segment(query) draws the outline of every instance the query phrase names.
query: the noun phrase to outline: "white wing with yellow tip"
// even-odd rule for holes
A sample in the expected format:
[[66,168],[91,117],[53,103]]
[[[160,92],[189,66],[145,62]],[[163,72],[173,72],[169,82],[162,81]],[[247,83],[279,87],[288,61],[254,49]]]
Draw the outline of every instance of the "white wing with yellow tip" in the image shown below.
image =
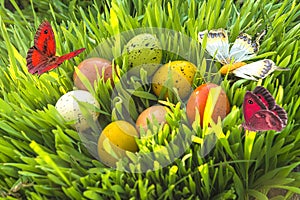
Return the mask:
[[230,57],[229,54],[229,47],[228,36],[225,30],[223,29],[218,29],[216,30],[212,30],[208,32],[207,30],[203,31],[198,33],[198,39],[201,44],[203,44],[203,40],[205,36],[205,34],[207,34],[207,38],[206,49],[209,54],[213,57],[217,59],[220,63],[225,64],[227,64]]
[[237,38],[234,43],[230,50],[229,57],[235,61],[233,62],[239,62],[251,59],[251,58],[255,57],[259,49],[259,43],[256,41],[252,42],[252,37],[245,33],[241,33]]
[[254,80],[263,79],[274,71],[279,70],[285,71],[290,69],[284,69],[277,67],[273,61],[269,59],[260,60],[249,64],[244,65],[245,63],[241,61],[243,61],[251,59],[255,57],[259,49],[259,41],[261,37],[265,34],[265,30],[260,34],[255,41],[252,41],[252,37],[245,33],[241,33],[236,39],[230,49],[227,32],[223,29],[216,29],[218,30],[203,31],[198,33],[198,40],[202,45],[206,34],[207,36],[206,51],[219,62],[225,65],[221,68],[220,72],[224,75],[230,72],[231,73],[238,77],[250,80]]
[[277,70],[282,71],[286,71],[290,69],[278,68],[280,67],[276,66],[275,64],[272,60],[268,59],[263,59],[265,60],[261,60],[248,64],[245,65],[232,71],[233,74],[238,77],[250,80],[254,80],[256,81],[259,79],[263,79],[274,71]]
[[211,56],[216,58],[218,61],[224,65],[227,64],[239,62],[243,61],[248,60],[256,56],[259,48],[259,43],[258,41],[260,37],[255,41],[252,41],[252,37],[245,33],[241,33],[236,39],[231,48],[229,42],[227,32],[223,29],[217,29],[215,30],[209,30],[211,31],[206,30],[198,33],[198,40],[202,45],[205,35],[207,34],[206,50]]

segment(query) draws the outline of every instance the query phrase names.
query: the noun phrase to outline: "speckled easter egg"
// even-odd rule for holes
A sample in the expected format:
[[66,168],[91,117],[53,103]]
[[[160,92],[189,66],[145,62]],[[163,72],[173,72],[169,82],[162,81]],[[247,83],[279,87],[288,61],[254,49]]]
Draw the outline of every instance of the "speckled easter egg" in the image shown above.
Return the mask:
[[[197,70],[196,66],[192,63],[187,61],[172,61],[160,67],[155,73],[152,79],[152,88],[154,93],[158,96],[160,95],[163,87],[164,86],[170,89],[174,87],[176,88],[181,99],[185,98],[191,93],[194,76]],[[170,80],[168,84],[167,80]]]
[[139,34],[131,39],[125,46],[122,54],[128,56],[128,64],[130,71],[130,73],[135,74],[139,74],[140,69],[142,68],[147,71],[147,75],[150,76],[156,71],[159,66],[160,63],[162,58],[162,50],[160,42],[157,38],[157,37],[151,34]]
[[[112,66],[111,61],[101,58],[94,57],[92,58],[88,58],[81,62],[78,66],[78,70],[88,79],[92,86],[94,86],[94,82],[99,78],[104,78],[104,81],[107,81],[109,78],[112,83]],[[83,90],[87,90],[87,89],[78,76],[76,71],[75,70],[73,76],[74,84],[78,89]]]
[[[92,94],[86,91],[82,90],[75,90],[67,93],[60,97],[57,102],[55,106],[57,110],[66,121],[75,121],[75,123],[73,127],[80,131],[87,130],[85,129],[89,128],[89,124],[87,120],[84,116],[82,112],[78,103],[78,101],[80,102],[84,102],[92,105],[96,108],[99,108],[100,106],[96,99],[92,96]],[[94,121],[96,120],[99,114],[96,110],[89,110],[89,113]]]
[[101,161],[106,165],[111,167],[115,167],[116,162],[120,159],[126,157],[126,151],[134,152],[138,152],[138,147],[134,137],[138,137],[138,133],[133,125],[128,122],[121,120],[120,120],[109,123],[103,130],[98,140],[98,154]]

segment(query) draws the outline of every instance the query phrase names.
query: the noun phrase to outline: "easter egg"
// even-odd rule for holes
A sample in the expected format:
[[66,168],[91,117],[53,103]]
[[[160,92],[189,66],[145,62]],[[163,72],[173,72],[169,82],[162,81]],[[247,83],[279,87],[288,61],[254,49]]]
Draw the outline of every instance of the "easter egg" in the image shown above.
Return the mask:
[[115,167],[117,161],[125,157],[126,155],[126,151],[134,152],[138,152],[138,147],[135,138],[138,137],[138,133],[133,125],[128,122],[121,120],[120,120],[109,123],[103,130],[98,140],[98,154],[101,161],[104,164],[111,167]]
[[[103,75],[104,81],[107,81],[109,78],[111,82],[113,81],[112,76],[112,66],[111,61],[102,58],[92,57],[94,58],[89,58],[81,62],[78,66],[78,70],[88,79],[92,86],[94,86],[94,82],[98,80],[97,79],[102,77]],[[76,71],[74,71],[73,77],[74,83],[77,88],[81,90],[87,90],[87,89],[78,76]]]
[[154,105],[144,110],[138,117],[136,121],[136,127],[139,132],[141,127],[146,132],[148,128],[147,125],[148,123],[153,124],[155,120],[159,125],[167,123],[166,122],[166,115],[169,109],[167,107],[159,105]]
[[99,114],[100,113],[96,112],[96,108],[99,108],[100,106],[96,99],[92,96],[92,94],[87,91],[81,90],[75,90],[67,93],[60,97],[56,103],[55,108],[66,121],[75,121],[75,124],[73,124],[73,127],[80,131],[82,131],[88,129],[89,127],[88,119],[85,118],[77,101],[82,102],[84,102],[93,105],[95,109],[88,110],[93,120],[96,121],[97,118]]
[[[160,67],[155,73],[152,79],[152,88],[154,93],[159,97],[162,91],[163,87],[164,86],[170,89],[174,87],[177,89],[180,98],[183,99],[185,98],[191,93],[194,76],[197,70],[196,66],[192,63],[187,61],[172,61]],[[168,78],[170,80],[168,85],[167,82]],[[168,93],[167,96],[165,97],[168,97]]]
[[147,70],[147,75],[150,76],[157,70],[162,59],[162,50],[160,42],[154,35],[150,34],[139,34],[131,39],[128,43],[124,46],[123,55],[126,55],[128,58],[128,65],[131,74],[139,74],[141,68],[143,68],[146,72]]
[[[200,123],[202,127],[203,125],[203,120],[204,112],[206,104],[210,89],[213,88],[218,87],[218,85],[211,83],[207,83],[198,87],[193,91],[188,100],[186,110],[188,119],[191,124],[194,122],[196,114],[196,109],[197,107],[200,117]],[[218,98],[213,111],[212,116],[213,121],[216,123],[219,116],[223,119],[224,119],[226,115],[230,112],[230,106],[229,101],[226,94],[224,90],[222,88],[221,92],[218,97],[212,97],[214,98]]]

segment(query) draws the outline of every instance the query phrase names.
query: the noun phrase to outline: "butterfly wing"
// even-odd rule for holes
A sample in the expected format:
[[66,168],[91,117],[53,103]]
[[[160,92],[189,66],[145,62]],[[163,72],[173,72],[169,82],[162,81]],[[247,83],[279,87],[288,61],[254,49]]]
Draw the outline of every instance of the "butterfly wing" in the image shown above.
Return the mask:
[[41,74],[57,67],[65,61],[70,59],[82,52],[85,48],[80,49],[60,57],[55,56],[56,52],[56,47],[53,29],[48,21],[44,21],[38,28],[38,29],[35,35],[34,42],[34,46],[29,49],[26,57],[28,70],[31,74],[35,74],[36,73],[40,75]]
[[48,21],[44,21],[38,28],[38,29],[35,35],[34,42],[34,46],[35,46],[37,50],[46,55],[49,57],[55,56],[56,52],[56,46],[54,34],[53,30],[49,22]]
[[268,90],[261,86],[257,86],[254,90],[253,92],[256,96],[260,97],[259,98],[264,104],[267,108],[267,109],[271,110],[275,108],[276,104],[275,100]]
[[264,131],[271,130],[280,131],[286,126],[287,122],[287,114],[285,110],[276,104],[274,99],[267,89],[261,86],[257,86],[253,92],[247,91],[244,98],[243,106],[243,110],[245,122],[242,126],[246,129],[252,131]]
[[259,49],[259,44],[257,41],[253,42],[252,43],[252,39],[250,35],[243,33],[241,33],[237,38],[234,43],[230,50],[229,57],[235,61],[233,62],[239,62],[251,59],[251,58],[255,57]]
[[53,60],[53,61],[49,63],[39,71],[38,70],[38,74],[41,74],[58,67],[60,65],[66,60],[69,60],[76,56],[85,50],[85,48],[80,48],[82,49],[79,49],[75,51],[71,52],[60,57],[55,57],[57,58]]
[[275,108],[271,110],[275,115],[279,117],[282,122],[282,126],[285,127],[287,125],[287,121],[288,119],[286,111],[284,109],[277,105],[275,105]]
[[265,60],[260,60],[243,66],[231,72],[235,75],[235,76],[246,79],[250,80],[254,80],[256,81],[259,79],[263,79],[276,70],[283,71],[288,70],[290,69],[284,69],[277,67],[273,61],[269,59],[263,59]]
[[225,30],[221,29],[216,29],[218,30],[212,30],[208,32],[207,30],[198,33],[198,38],[200,43],[203,44],[203,40],[206,33],[207,34],[207,38],[206,49],[209,54],[213,57],[214,57],[220,62],[224,64],[228,64],[230,62],[229,55],[229,47],[228,36]]
[[26,59],[27,63],[28,70],[31,74],[35,74],[36,73],[40,74],[43,69],[49,65],[49,60],[54,60],[56,59],[55,55],[56,51],[55,40],[53,31],[51,26],[49,22],[45,21],[39,26],[34,38],[34,46],[32,47],[28,50]]
[[60,64],[66,60],[69,60],[76,56],[85,50],[85,48],[80,48],[82,49],[79,49],[64,55],[58,58],[57,63]]
[[47,65],[48,61],[48,57],[44,54],[37,50],[35,46],[33,46],[28,50],[26,59],[27,63],[27,65],[29,73],[34,74],[38,72],[38,71],[42,69]]
[[271,111],[269,110],[260,110],[254,114],[246,124],[247,125],[243,127],[246,129],[252,131],[263,131],[274,130],[279,132],[280,131],[283,129],[283,124],[281,119]]
[[262,101],[260,100],[258,96],[257,96],[253,93],[249,91],[247,91],[244,97],[243,106],[243,111],[244,117],[246,124],[248,123],[251,118],[252,118],[255,113],[261,110],[267,109],[266,108],[266,107]]

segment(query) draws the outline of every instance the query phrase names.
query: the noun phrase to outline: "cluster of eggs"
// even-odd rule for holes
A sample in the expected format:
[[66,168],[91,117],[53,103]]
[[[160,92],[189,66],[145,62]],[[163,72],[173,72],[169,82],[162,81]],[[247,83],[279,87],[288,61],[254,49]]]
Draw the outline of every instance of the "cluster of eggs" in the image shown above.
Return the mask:
[[[171,61],[161,66],[163,54],[162,48],[160,42],[154,35],[148,34],[141,34],[134,37],[124,46],[123,55],[127,56],[128,66],[130,67],[129,72],[133,74],[138,74],[141,68],[147,71],[147,75],[152,78],[152,90],[155,95],[161,98],[160,96],[166,85],[170,85],[168,92],[165,92],[162,98],[166,99],[170,96],[170,91],[176,90],[178,95],[182,99],[188,99],[186,110],[189,121],[191,124],[195,121],[196,111],[202,118],[210,89],[218,86],[212,83],[201,85],[193,91],[192,86],[197,67],[193,63],[183,60],[175,61]],[[126,156],[126,151],[137,152],[138,148],[135,138],[139,137],[139,134],[142,129],[147,132],[148,126],[155,120],[158,124],[163,125],[167,123],[166,116],[170,111],[167,107],[160,105],[154,105],[141,112],[136,121],[135,125],[123,120],[113,121],[104,128],[98,139],[98,154],[100,159],[105,165],[113,167],[119,159]],[[78,103],[80,101],[92,104],[96,108],[100,108],[99,104],[81,81],[75,70],[73,78],[75,86],[79,89],[72,91],[62,96],[56,103],[56,107],[60,114],[68,121],[75,121],[74,127],[81,131],[88,128],[89,124],[81,112]],[[78,69],[89,81],[93,85],[99,77],[104,79],[104,81],[110,80],[113,86],[112,69],[112,65],[110,61],[100,58],[90,58],[85,60],[78,65]],[[212,115],[213,120],[216,121],[218,117],[224,118],[229,112],[230,106],[226,93],[222,90],[219,96]],[[96,110],[89,112],[92,116],[93,120],[97,120],[98,114]],[[106,148],[108,144],[111,148]]]
[[[91,115],[93,120],[96,121],[100,112],[96,112],[100,107],[99,103],[87,89],[80,79],[76,70],[73,76],[75,87],[79,90],[74,90],[67,93],[60,97],[56,103],[55,107],[62,116],[66,121],[74,121],[73,127],[80,131],[84,131],[90,127],[90,123],[87,118],[87,117],[82,110],[84,108],[79,106],[81,102],[86,103],[93,105],[93,109],[89,109],[89,114],[86,115]],[[78,71],[88,79],[92,86],[98,78],[103,76],[104,80],[112,79],[112,71],[111,62],[107,60],[99,58],[90,58],[81,62],[78,66]]]

